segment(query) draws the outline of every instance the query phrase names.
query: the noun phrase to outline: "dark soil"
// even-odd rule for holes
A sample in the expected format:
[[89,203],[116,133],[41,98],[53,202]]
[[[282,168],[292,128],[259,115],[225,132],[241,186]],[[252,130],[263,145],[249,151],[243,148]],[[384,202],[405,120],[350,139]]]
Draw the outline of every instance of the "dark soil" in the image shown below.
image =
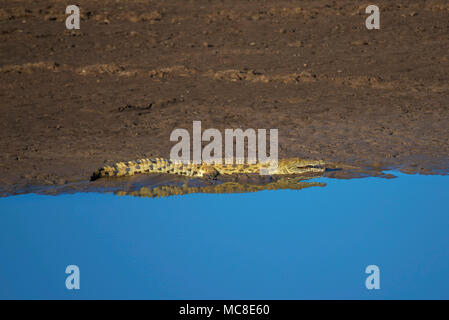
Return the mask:
[[409,173],[448,173],[449,169],[449,6],[448,0],[408,1],[375,1],[381,11],[381,30],[367,30],[365,25],[367,1],[184,1],[78,1],[82,16],[81,29],[72,31],[65,28],[65,1],[1,1],[0,9],[0,188],[5,192],[14,192],[26,186],[59,185],[77,181],[87,181],[95,169],[114,162],[154,156],[168,157],[173,143],[168,138],[174,128],[192,129],[192,120],[201,120],[204,128],[279,128],[280,157],[294,156],[324,160],[376,169],[396,168]]

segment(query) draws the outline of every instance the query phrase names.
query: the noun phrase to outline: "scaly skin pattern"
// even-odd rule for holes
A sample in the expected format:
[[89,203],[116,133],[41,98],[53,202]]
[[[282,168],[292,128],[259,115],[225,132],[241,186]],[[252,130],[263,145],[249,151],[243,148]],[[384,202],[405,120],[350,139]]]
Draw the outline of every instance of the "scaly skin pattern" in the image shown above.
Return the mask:
[[[192,177],[203,177],[223,175],[260,173],[263,170],[270,169],[270,163],[240,164],[209,164],[205,163],[199,164],[195,164],[191,163],[187,164],[182,163],[160,158],[144,159],[126,162],[120,162],[110,166],[106,166],[94,172],[90,180],[94,180],[105,177],[112,177],[129,176],[142,173],[161,173],[174,174]],[[298,175],[310,172],[315,173],[323,173],[325,170],[325,163],[321,160],[307,160],[296,158],[291,158],[287,159],[280,159],[276,169],[269,172],[272,175],[289,175],[291,174]]]
[[116,195],[123,196],[132,196],[153,198],[166,197],[176,195],[182,195],[196,193],[213,193],[217,194],[230,193],[241,193],[256,192],[264,190],[274,190],[287,189],[298,190],[310,187],[318,186],[323,187],[327,184],[323,183],[298,181],[299,178],[290,179],[282,178],[277,181],[262,185],[250,184],[243,184],[236,182],[227,182],[216,185],[201,187],[190,187],[186,185],[181,186],[167,185],[153,188],[143,187],[135,191],[121,191],[115,192]]

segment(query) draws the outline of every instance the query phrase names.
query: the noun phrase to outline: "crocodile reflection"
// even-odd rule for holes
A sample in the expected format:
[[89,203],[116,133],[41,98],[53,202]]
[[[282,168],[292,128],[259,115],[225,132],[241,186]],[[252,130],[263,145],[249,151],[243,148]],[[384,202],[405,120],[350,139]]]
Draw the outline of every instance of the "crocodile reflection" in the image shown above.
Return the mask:
[[140,188],[136,190],[126,191],[115,191],[114,194],[120,196],[131,196],[153,198],[166,197],[178,195],[183,195],[199,193],[217,194],[248,193],[266,190],[284,190],[288,189],[293,190],[299,190],[311,187],[323,187],[327,185],[324,183],[303,181],[306,180],[313,179],[310,177],[297,177],[293,178],[289,177],[285,177],[278,180],[269,182],[264,184],[248,183],[243,183],[234,181],[224,182],[216,185],[198,186],[190,186],[186,183],[182,185],[162,185],[150,187],[146,186]]

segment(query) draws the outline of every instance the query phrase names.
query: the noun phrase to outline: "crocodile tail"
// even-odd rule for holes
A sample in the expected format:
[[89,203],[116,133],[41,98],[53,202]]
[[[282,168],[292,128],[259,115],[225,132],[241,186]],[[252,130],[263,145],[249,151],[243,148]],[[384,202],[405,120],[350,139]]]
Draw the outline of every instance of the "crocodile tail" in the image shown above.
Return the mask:
[[140,173],[165,173],[188,174],[188,171],[184,172],[181,166],[175,165],[172,161],[160,158],[142,159],[132,161],[124,162],[119,162],[111,166],[106,166],[97,170],[93,173],[91,177],[91,181],[97,180],[97,179],[105,177],[112,177],[129,176]]
[[102,177],[101,172],[102,169],[101,168],[97,170],[91,175],[90,180],[90,181],[94,181]]
[[124,162],[119,162],[111,166],[106,166],[99,169],[95,171],[92,175],[90,179],[92,181],[105,177],[116,177],[133,175],[139,173],[149,172],[153,172],[153,170],[157,165],[159,159],[139,159],[139,160]]
[[93,181],[104,177],[108,177],[117,176],[116,170],[111,166],[106,166],[97,170],[91,175],[90,180]]

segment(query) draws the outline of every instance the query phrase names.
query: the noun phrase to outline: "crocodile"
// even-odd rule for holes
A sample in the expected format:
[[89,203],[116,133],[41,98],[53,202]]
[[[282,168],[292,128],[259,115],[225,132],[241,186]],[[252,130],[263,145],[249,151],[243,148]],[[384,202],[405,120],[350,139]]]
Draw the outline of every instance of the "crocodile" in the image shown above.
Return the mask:
[[[271,168],[269,162],[260,162],[253,164],[228,164],[204,163],[198,164],[190,163],[186,164],[176,161],[160,158],[152,158],[150,159],[142,159],[125,162],[119,162],[111,166],[106,166],[99,169],[92,174],[91,181],[106,177],[113,177],[130,176],[143,173],[162,173],[182,175],[195,178],[198,177],[216,177],[220,175],[247,174],[251,174],[260,173],[263,169],[267,170]],[[323,173],[325,170],[325,163],[321,160],[308,160],[297,158],[289,158],[285,159],[280,159],[277,163],[277,167],[269,173],[272,175],[299,175],[307,173]]]
[[138,190],[126,191],[117,191],[113,193],[119,196],[129,196],[155,198],[166,197],[177,195],[181,195],[197,193],[219,194],[256,192],[266,190],[279,190],[283,189],[298,190],[316,186],[323,187],[327,184],[319,182],[310,182],[300,181],[311,179],[310,177],[294,178],[285,178],[287,177],[265,184],[245,184],[237,182],[225,182],[221,184],[206,186],[188,186],[186,183],[181,186],[175,185],[165,185],[153,187],[142,187]]

